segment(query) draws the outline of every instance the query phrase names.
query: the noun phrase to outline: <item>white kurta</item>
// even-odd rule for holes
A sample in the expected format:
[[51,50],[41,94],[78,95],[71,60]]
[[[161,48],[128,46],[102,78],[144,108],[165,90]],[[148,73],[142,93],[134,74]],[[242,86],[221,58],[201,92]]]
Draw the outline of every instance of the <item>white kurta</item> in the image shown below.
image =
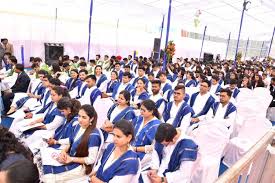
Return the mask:
[[[161,164],[159,164],[159,158],[157,153],[155,150],[153,151],[152,162],[152,169],[157,169],[158,171],[158,176],[162,177],[164,176],[163,174],[164,172],[168,167],[169,162],[172,154],[178,142],[182,139],[191,138],[182,133],[176,143],[171,145],[165,146],[163,150],[163,158]],[[167,182],[172,183],[185,183],[190,182],[191,178],[192,170],[194,163],[193,161],[182,161],[180,167],[177,171],[171,172],[166,173],[166,176]]]
[[[198,94],[194,103],[193,107],[192,107],[195,113],[195,115],[201,112],[205,105],[210,95],[209,91],[208,93],[207,93],[203,95],[199,94],[201,93]],[[201,115],[203,116],[198,117],[200,121],[204,120],[205,119],[205,115]]]
[[[159,99],[163,98],[161,94],[159,93],[156,95],[152,95],[151,94],[150,99],[156,103]],[[163,112],[165,108],[165,102],[161,102],[163,103],[159,106],[158,110],[161,116],[162,116]]]

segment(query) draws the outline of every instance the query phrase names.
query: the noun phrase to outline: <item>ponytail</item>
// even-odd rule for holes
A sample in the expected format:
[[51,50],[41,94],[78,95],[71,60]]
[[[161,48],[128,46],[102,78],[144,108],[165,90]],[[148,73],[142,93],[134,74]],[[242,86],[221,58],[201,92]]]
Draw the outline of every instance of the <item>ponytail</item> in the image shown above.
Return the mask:
[[154,116],[159,119],[160,119],[160,115],[156,105],[155,102],[149,99],[148,100],[144,100],[141,104],[143,106],[149,111],[150,111],[154,112],[152,113],[153,115]]

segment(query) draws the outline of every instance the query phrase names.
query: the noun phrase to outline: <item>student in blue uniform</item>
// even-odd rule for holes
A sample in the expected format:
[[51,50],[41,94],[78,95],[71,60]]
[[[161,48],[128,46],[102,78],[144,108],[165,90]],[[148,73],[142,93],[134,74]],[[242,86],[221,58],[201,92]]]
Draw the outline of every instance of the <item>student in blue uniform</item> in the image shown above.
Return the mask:
[[155,138],[156,142],[155,149],[153,153],[153,160],[151,168],[147,175],[152,182],[156,182],[160,183],[162,182],[167,183],[174,182],[172,183],[181,182],[191,182],[191,178],[192,170],[194,165],[194,161],[197,159],[198,146],[191,138],[187,136],[179,129],[177,129],[170,124],[164,123],[165,124],[160,124],[157,130]]
[[149,95],[146,89],[146,81],[144,79],[140,78],[137,81],[137,86],[135,90],[133,91],[132,96],[132,106],[137,109],[140,107],[140,103],[144,100],[148,99],[149,97]]
[[125,72],[123,73],[122,82],[119,82],[113,90],[113,94],[108,96],[112,96],[113,99],[117,100],[118,96],[121,91],[126,90],[131,93],[133,92],[134,88],[130,82],[131,80],[131,75],[129,72]]
[[113,129],[114,137],[114,143],[110,144],[107,148],[103,153],[102,157],[98,165],[98,169],[90,175],[90,182],[95,183],[102,183],[106,182],[111,183],[137,183],[140,175],[140,164],[138,156],[135,152],[131,149],[130,144],[134,139],[134,131],[132,123],[125,120],[121,120],[114,125],[114,131]]
[[112,95],[114,91],[114,90],[119,83],[118,78],[118,73],[116,71],[112,71],[111,74],[111,79],[108,81],[106,91],[102,92],[102,97],[104,98],[108,98],[106,97],[112,96]]
[[96,128],[97,119],[97,115],[95,109],[90,105],[83,105],[79,111],[78,125],[73,133],[69,138],[70,145],[67,145],[62,151],[57,160],[64,165],[60,166],[56,166],[44,165],[43,168],[44,174],[43,178],[43,182],[47,183],[50,182],[65,182],[90,173],[94,164],[95,164],[98,156],[99,150],[102,144],[102,135],[100,134],[100,130]]
[[136,77],[133,81],[132,85],[135,87],[137,86],[137,83],[139,79],[143,79],[146,86],[147,88],[149,81],[146,77],[145,74],[145,68],[143,66],[139,66],[138,69],[138,77]]
[[131,121],[136,117],[133,109],[130,105],[130,101],[131,97],[129,92],[125,90],[124,90],[120,92],[119,95],[117,102],[110,108],[107,114],[107,119],[104,123],[102,128],[104,133],[105,141],[108,142],[112,142],[112,135],[111,137],[108,133],[112,132],[114,124],[119,121],[123,119],[130,121]]
[[96,84],[97,88],[102,92],[106,91],[107,83],[108,82],[107,77],[106,75],[102,73],[102,67],[99,65],[98,64],[95,68]]
[[71,98],[75,98],[77,99],[81,98],[84,94],[87,88],[88,88],[85,82],[85,78],[87,77],[88,73],[88,71],[83,69],[79,71],[79,76],[80,82],[71,92],[70,90],[70,94]]
[[141,103],[141,106],[140,111],[141,115],[136,118],[133,122],[135,134],[135,139],[132,144],[134,152],[135,151],[136,151],[141,161],[142,169],[144,169],[147,165],[147,169],[149,167],[148,162],[150,162],[151,158],[151,154],[149,154],[153,151],[153,147],[152,144],[158,127],[161,123],[160,119],[160,115],[157,108],[155,103],[151,100],[146,100]]
[[194,72],[187,71],[186,74],[186,79],[184,81],[185,87],[195,87],[197,85],[194,74],[192,73]]
[[64,145],[69,144],[69,137],[73,132],[75,128],[78,124],[78,113],[81,106],[80,102],[75,99],[71,99],[67,97],[63,97],[58,103],[57,106],[58,110],[64,115],[65,119],[65,120],[62,125],[55,130],[55,135],[50,138],[49,138],[47,142],[49,146],[55,147],[59,147],[60,145]]
[[77,69],[72,69],[70,72],[70,78],[66,81],[65,85],[69,91],[73,91],[72,90],[80,85],[81,85],[81,80],[79,78],[79,73]]

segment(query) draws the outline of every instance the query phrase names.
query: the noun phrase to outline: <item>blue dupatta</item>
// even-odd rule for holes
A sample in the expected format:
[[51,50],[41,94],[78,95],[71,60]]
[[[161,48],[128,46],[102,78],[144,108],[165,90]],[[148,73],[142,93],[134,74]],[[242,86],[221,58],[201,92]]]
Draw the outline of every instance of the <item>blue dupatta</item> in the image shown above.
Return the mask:
[[[214,97],[210,95],[203,108],[202,111],[201,111],[197,114],[195,114],[191,117],[196,118],[203,115],[207,114],[207,113],[212,105],[213,105],[215,101]],[[198,96],[199,92],[195,93],[191,96],[190,102],[190,106],[193,107],[194,104],[197,96]]]

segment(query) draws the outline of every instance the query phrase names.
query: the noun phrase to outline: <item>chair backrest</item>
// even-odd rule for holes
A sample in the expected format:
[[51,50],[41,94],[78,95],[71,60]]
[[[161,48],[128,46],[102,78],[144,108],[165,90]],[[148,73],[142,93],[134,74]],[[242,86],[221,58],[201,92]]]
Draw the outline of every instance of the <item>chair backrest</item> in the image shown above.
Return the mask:
[[229,140],[230,132],[224,124],[217,122],[209,122],[211,123],[206,123],[202,124],[196,129],[194,131],[191,136],[193,137],[195,142],[198,144],[199,148],[199,152],[201,156],[210,156],[214,157],[221,158],[223,151]]

